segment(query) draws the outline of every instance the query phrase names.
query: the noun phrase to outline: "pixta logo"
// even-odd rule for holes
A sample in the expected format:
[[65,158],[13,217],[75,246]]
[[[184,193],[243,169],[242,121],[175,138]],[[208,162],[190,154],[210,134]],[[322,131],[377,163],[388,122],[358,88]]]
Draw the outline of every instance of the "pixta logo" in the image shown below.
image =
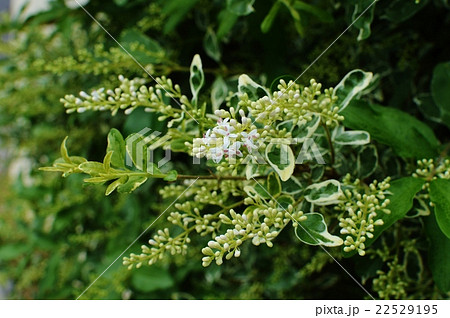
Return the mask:
[[170,139],[170,136],[164,135],[163,137],[159,137],[162,133],[158,131],[154,131],[150,128],[146,127],[137,133],[130,136],[126,141],[126,147],[128,155],[126,159],[126,165],[133,168],[133,164],[139,170],[152,174],[155,167],[159,168],[163,166],[171,160],[171,148],[165,149],[163,158],[156,163],[154,163],[154,151]]

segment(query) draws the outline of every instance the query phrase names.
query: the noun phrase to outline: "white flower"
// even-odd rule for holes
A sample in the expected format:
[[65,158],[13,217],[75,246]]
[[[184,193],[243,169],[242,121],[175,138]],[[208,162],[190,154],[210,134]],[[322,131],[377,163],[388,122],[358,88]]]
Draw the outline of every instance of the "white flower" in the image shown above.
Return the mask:
[[[217,122],[217,126],[209,130],[200,138],[194,140],[193,149],[194,156],[201,157],[205,156],[209,159],[211,159],[218,164],[224,157],[231,159],[238,156],[243,157],[241,146],[245,146],[250,151],[260,148],[253,142],[261,136],[257,131],[257,129],[254,129],[249,132],[242,132],[242,126],[237,123],[236,119],[225,118],[225,119],[220,118]],[[243,112],[240,112],[241,116]]]
[[204,144],[209,146],[215,140],[212,139],[216,139],[211,135],[211,130],[209,129],[204,135],[202,140]]
[[218,122],[218,126],[217,126],[213,129],[214,133],[232,138],[236,138],[237,136],[237,134],[232,134],[232,133],[235,129],[235,127],[231,126],[229,122],[229,118],[226,118],[226,119],[222,121],[221,118]]
[[242,143],[238,141],[229,146],[228,149],[224,149],[224,152],[230,157],[235,157],[236,155],[240,157],[242,157],[243,156],[241,151],[238,149],[240,148]]
[[214,148],[211,148],[209,151],[209,155],[212,160],[216,163],[219,163],[222,159],[225,153],[222,147],[218,147]]
[[252,142],[260,136],[256,129],[254,129],[248,133],[244,132],[241,132],[241,136],[244,138],[243,143],[244,146],[248,148],[249,152],[250,151],[253,149],[258,149],[258,146],[257,146]]

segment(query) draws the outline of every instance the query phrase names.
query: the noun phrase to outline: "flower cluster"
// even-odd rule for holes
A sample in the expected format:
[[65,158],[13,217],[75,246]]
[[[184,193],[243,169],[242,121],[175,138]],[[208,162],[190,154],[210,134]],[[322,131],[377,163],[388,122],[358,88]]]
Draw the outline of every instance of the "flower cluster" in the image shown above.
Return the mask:
[[229,216],[225,214],[220,214],[219,216],[223,224],[233,225],[233,229],[228,229],[225,234],[218,235],[212,240],[208,242],[208,246],[202,249],[202,253],[205,255],[202,260],[203,267],[209,266],[214,259],[218,266],[223,263],[223,256],[228,260],[233,257],[239,257],[241,253],[240,247],[244,241],[251,239],[252,243],[257,246],[261,244],[265,244],[271,248],[273,245],[272,240],[276,238],[279,234],[290,221],[298,222],[306,219],[302,211],[295,211],[293,206],[289,205],[286,210],[280,207],[276,201],[270,200],[265,207],[253,206],[248,207],[242,214],[236,213],[232,208],[229,212]]
[[310,86],[302,89],[299,85],[291,81],[287,84],[283,79],[278,86],[279,91],[275,91],[272,97],[265,96],[255,101],[250,101],[245,95],[241,97],[240,105],[246,105],[257,122],[273,123],[277,120],[293,120],[299,122],[303,120],[310,121],[312,118],[312,114],[317,114],[321,116],[323,122],[328,126],[333,127],[343,120],[343,116],[338,114],[339,108],[334,105],[337,98],[333,95],[333,88],[325,89],[323,94],[321,90],[322,85],[314,80],[310,80]]
[[123,261],[123,265],[128,266],[128,269],[132,269],[133,267],[140,268],[144,263],[148,263],[150,265],[163,258],[166,252],[168,252],[172,255],[179,254],[185,255],[188,248],[187,244],[190,243],[190,238],[183,233],[176,237],[172,238],[170,235],[169,229],[165,228],[164,230],[158,230],[157,234],[154,238],[149,240],[150,247],[146,245],[141,245],[142,253],[138,255],[133,253],[130,254],[130,257],[124,257]]
[[[81,113],[87,110],[98,111],[110,111],[114,116],[121,108],[127,116],[132,113],[137,107],[145,107],[145,112],[158,112],[162,115],[157,119],[164,120],[170,116],[174,120],[178,120],[182,119],[184,115],[184,111],[191,106],[186,96],[182,95],[179,85],[173,85],[172,81],[166,77],[156,78],[157,85],[154,87],[148,87],[143,84],[147,81],[141,78],[128,79],[119,74],[120,87],[109,89],[101,88],[93,91],[89,94],[83,91],[79,92],[79,97],[72,95],[67,95],[60,100],[66,108],[66,113],[71,113],[76,112]],[[167,105],[164,96],[179,99],[179,104],[181,109]],[[195,114],[191,109],[188,114]]]
[[406,295],[407,295],[406,291],[407,283],[403,278],[406,269],[404,264],[399,264],[397,259],[395,259],[391,262],[387,263],[389,269],[386,274],[384,271],[378,270],[377,273],[378,277],[373,280],[373,289],[378,292],[380,299],[405,299]]
[[197,158],[205,157],[218,163],[224,158],[233,159],[237,157],[243,157],[243,152],[250,154],[260,147],[258,140],[260,136],[256,127],[252,122],[250,118],[246,116],[243,110],[239,110],[240,122],[236,119],[236,115],[234,108],[230,107],[230,112],[223,110],[217,110],[215,114],[219,119],[216,126],[205,133],[203,137],[194,139],[193,148],[193,153]]
[[[202,236],[208,236],[215,237],[219,228],[223,224],[222,220],[219,216],[227,212],[233,207],[242,204],[242,201],[226,206],[224,206],[224,202],[229,200],[230,192],[230,184],[225,182],[218,184],[216,180],[200,180],[191,186],[189,190],[185,192],[185,186],[169,185],[161,189],[160,193],[165,197],[180,197],[187,201],[183,203],[177,203],[174,205],[175,211],[171,212],[167,218],[168,222],[178,229],[174,230],[167,228],[163,230],[159,230],[149,242],[149,245],[141,245],[142,254],[131,254],[123,259],[123,264],[131,268],[135,265],[138,269],[143,264],[153,265],[156,261],[163,259],[166,254],[174,255],[179,254],[184,255],[191,240],[189,236],[194,232]],[[219,206],[219,210],[217,212],[206,214],[201,213],[206,205],[212,208],[213,205]],[[180,233],[176,236],[171,236],[171,232],[175,232]],[[204,199],[209,197],[209,201]]]
[[446,159],[441,161],[436,164],[433,159],[424,159],[416,161],[418,167],[412,176],[418,178],[424,178],[430,181],[433,179],[441,178],[444,179],[450,179],[450,159]]
[[390,193],[386,190],[390,187],[389,181],[389,177],[379,183],[376,180],[371,183],[365,193],[361,194],[360,180],[357,179],[353,184],[349,184],[349,176],[347,176],[344,181],[350,187],[344,191],[345,199],[339,204],[338,209],[344,211],[344,215],[339,219],[341,229],[340,233],[346,236],[344,243],[344,251],[349,252],[355,250],[363,257],[365,254],[365,242],[367,238],[373,238],[374,227],[383,225],[383,221],[377,213],[381,212],[388,214],[391,212],[387,207],[391,201],[385,197]]
[[[61,57],[49,62],[48,60],[40,59],[36,60],[32,65],[36,68],[51,72],[57,74],[62,74],[71,71],[83,74],[103,75],[116,74],[120,74],[120,72],[141,71],[140,66],[135,63],[120,47],[112,47],[107,50],[103,44],[96,44],[92,52],[86,49],[76,50],[74,55]],[[148,63],[145,68],[151,75],[154,71],[154,65]],[[138,43],[133,43],[132,48],[135,50],[143,50],[142,45]],[[160,55],[154,58],[162,59],[163,55]]]
[[153,238],[148,241],[150,246],[144,245],[141,246],[142,254],[131,254],[123,259],[123,264],[131,268],[135,265],[138,269],[142,264],[147,263],[151,265],[160,260],[168,253],[172,255],[180,254],[184,255],[191,240],[189,237],[190,233],[194,231],[203,236],[214,233],[221,224],[218,213],[201,215],[199,210],[203,209],[204,205],[188,201],[189,202],[175,204],[176,211],[170,213],[167,220],[174,225],[182,229],[181,233],[174,237],[171,236],[169,228],[163,230],[159,230]]

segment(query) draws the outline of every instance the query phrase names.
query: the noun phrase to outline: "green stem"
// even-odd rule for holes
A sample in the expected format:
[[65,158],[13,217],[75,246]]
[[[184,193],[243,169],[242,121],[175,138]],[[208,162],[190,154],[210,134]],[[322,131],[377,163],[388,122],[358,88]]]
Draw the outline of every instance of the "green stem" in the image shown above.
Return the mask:
[[[177,178],[178,180],[195,179],[214,180],[219,180],[217,181],[224,180],[246,180],[248,179],[244,176],[226,176],[208,175],[178,175]],[[257,176],[253,178],[267,178],[267,176]]]
[[[176,180],[189,180],[193,179],[212,180],[219,180],[217,181],[226,180],[247,180],[246,176],[220,176],[212,174],[213,175],[178,175]],[[126,171],[122,172],[115,172],[114,177],[118,178],[124,175],[131,176],[139,176],[151,178],[165,178],[168,174],[153,174],[145,172],[131,172]],[[267,178],[267,176],[257,176],[253,178],[263,179],[261,178]]]

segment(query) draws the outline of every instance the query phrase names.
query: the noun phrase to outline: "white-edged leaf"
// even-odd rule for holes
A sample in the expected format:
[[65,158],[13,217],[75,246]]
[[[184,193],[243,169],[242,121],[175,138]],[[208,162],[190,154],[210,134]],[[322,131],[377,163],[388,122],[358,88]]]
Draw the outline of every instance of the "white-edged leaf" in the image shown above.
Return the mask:
[[205,51],[209,57],[210,57],[217,62],[220,61],[221,57],[221,53],[219,43],[217,39],[216,35],[212,28],[208,28],[205,34],[204,41],[203,39],[203,44]]
[[246,179],[249,180],[254,177],[258,176],[259,175],[258,170],[258,166],[257,164],[247,163],[245,171],[246,175]]
[[116,128],[112,128],[109,133],[107,138],[108,142],[107,147],[107,152],[113,151],[111,160],[111,164],[115,167],[120,168],[125,168],[126,146],[123,136]]
[[214,111],[220,108],[220,106],[224,101],[227,96],[228,92],[228,88],[225,81],[224,80],[221,76],[218,76],[212,85],[211,94],[212,109],[214,114]]
[[355,69],[347,74],[335,88],[334,87],[333,96],[338,96],[337,105],[340,111],[344,110],[350,102],[354,98],[369,85],[373,77],[373,73],[369,72],[365,72],[359,69]]
[[311,138],[311,137],[317,129],[320,123],[321,118],[320,115],[315,114],[311,114],[312,118],[310,121],[303,120],[297,123],[297,125],[293,127],[292,132],[292,137],[295,138],[295,139],[297,143],[301,143],[305,142],[306,139]]
[[66,136],[61,144],[60,148],[61,158],[67,163],[71,163],[71,160],[68,154],[68,153],[67,149],[66,144],[68,137],[69,136]]
[[338,126],[333,130],[332,135],[332,139],[334,143],[341,145],[364,145],[370,143],[370,135],[368,132],[360,130],[345,131],[344,126]]
[[281,183],[279,178],[277,174],[273,172],[270,172],[267,178],[267,188],[269,192],[272,196],[277,196],[281,191]]
[[266,148],[265,153],[266,158],[271,166],[280,177],[281,180],[284,181],[288,180],[291,176],[294,170],[295,166],[295,158],[292,150],[289,145],[283,144],[270,143]]
[[246,186],[245,185],[244,190],[248,196],[258,202],[262,199],[271,199],[271,195],[269,193],[267,189],[260,184],[256,184],[255,186]]
[[105,192],[106,197],[107,196],[110,195],[113,191],[117,189],[117,187],[126,182],[127,181],[127,177],[125,176],[123,177],[122,177],[109,184]]
[[303,215],[307,217],[306,220],[300,222],[298,226],[295,229],[295,234],[299,240],[306,244],[313,245],[321,245],[329,247],[333,247],[342,245],[343,241],[340,237],[332,235],[328,232],[326,224],[322,214],[314,212],[305,214]]
[[340,202],[339,198],[343,195],[339,181],[332,179],[319,183],[313,184],[307,187],[304,194],[307,201],[317,205],[326,205],[335,204]]
[[132,176],[128,178],[128,179],[125,183],[118,185],[117,190],[120,193],[131,193],[141,185],[146,182],[148,178],[147,177],[139,176]]
[[195,105],[197,105],[198,97],[199,92],[204,83],[204,73],[202,67],[202,62],[200,56],[201,55],[196,54],[193,59],[190,68],[190,84],[191,92],[193,97],[191,102]]
[[243,73],[240,77],[239,75],[238,84],[238,89],[239,93],[243,94],[247,94],[248,98],[251,100],[255,101],[260,98],[266,96],[270,96],[270,94],[267,90],[267,89],[253,81],[248,75],[244,74]]

